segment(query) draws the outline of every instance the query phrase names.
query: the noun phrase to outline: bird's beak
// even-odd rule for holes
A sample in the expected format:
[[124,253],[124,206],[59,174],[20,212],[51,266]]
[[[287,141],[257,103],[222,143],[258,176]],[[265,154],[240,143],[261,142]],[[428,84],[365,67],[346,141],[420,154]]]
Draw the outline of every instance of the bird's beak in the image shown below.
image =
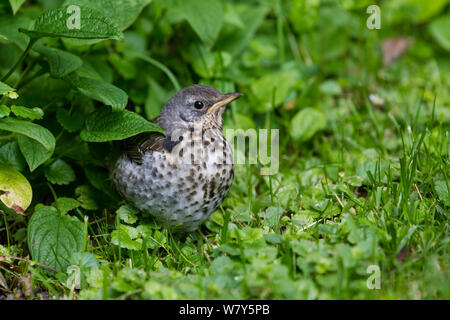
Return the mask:
[[242,96],[244,95],[240,93],[229,93],[231,94],[226,94],[222,96],[221,100],[220,100],[210,107],[207,111],[207,113],[211,112],[218,109],[219,108],[225,106],[231,102],[237,99]]

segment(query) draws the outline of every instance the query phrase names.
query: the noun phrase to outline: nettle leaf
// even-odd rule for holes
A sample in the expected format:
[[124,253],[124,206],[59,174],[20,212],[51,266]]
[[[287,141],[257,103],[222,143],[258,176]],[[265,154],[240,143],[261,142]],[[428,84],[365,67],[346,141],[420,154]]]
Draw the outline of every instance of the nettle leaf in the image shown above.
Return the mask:
[[64,161],[59,159],[52,163],[50,166],[46,168],[45,173],[46,178],[53,184],[64,185],[69,183],[75,181],[76,177],[75,178],[75,173],[71,167]]
[[35,170],[39,166],[50,158],[54,151],[49,151],[40,143],[35,140],[23,135],[18,135],[18,144],[21,151],[28,165],[31,172]]
[[112,20],[113,20],[120,30],[124,30],[132,24],[139,15],[143,8],[149,4],[150,4],[151,0],[98,0],[94,1],[90,0],[66,0],[63,5],[73,5],[84,6],[99,10],[106,16]]
[[33,120],[42,119],[44,113],[42,109],[37,107],[33,108],[28,108],[26,107],[13,105],[12,107],[11,105],[11,110],[16,116],[27,119]]
[[127,110],[115,111],[111,111],[104,108],[90,115],[85,124],[85,129],[82,130],[80,136],[82,140],[89,142],[103,142],[117,140],[121,140],[143,132],[164,132],[161,128],[155,124],[148,121],[136,113]]
[[24,33],[33,39],[38,39],[44,37],[59,37],[83,39],[114,39],[119,40],[124,36],[119,29],[109,18],[104,16],[100,11],[86,7],[80,6],[67,6],[61,8],[51,9],[46,11],[37,18],[34,24],[34,28],[31,30],[19,28],[19,31]]
[[199,37],[204,43],[211,46],[217,38],[222,27],[223,21],[223,10],[221,1],[217,0],[176,0],[176,5]]
[[0,105],[0,119],[5,117],[9,116],[10,113],[10,109],[5,105]]
[[32,216],[28,224],[27,232],[28,234],[28,244],[32,259],[36,260],[41,263],[51,267],[60,272],[65,272],[70,263],[70,259],[72,255],[82,252],[83,240],[83,223],[74,217],[60,214],[56,208],[48,206],[41,206]]
[[14,16],[18,11],[22,5],[25,1],[26,0],[9,0],[9,2],[11,6],[13,13]]
[[87,96],[93,99],[101,102],[112,107],[112,108],[117,110],[124,109],[127,104],[128,99],[128,95],[121,89],[109,83],[89,78],[76,76],[65,78],[68,80],[82,93]]
[[291,125],[291,134],[294,139],[298,141],[306,141],[310,139],[316,132],[326,127],[327,116],[322,112],[318,110],[311,108],[305,108],[297,113],[292,120]]
[[58,109],[56,115],[56,117],[61,126],[66,130],[70,132],[74,132],[80,130],[82,127],[84,121],[83,114],[78,111],[74,111],[71,116],[68,111],[64,109]]
[[81,67],[83,63],[81,59],[77,56],[71,53],[61,50],[47,47],[43,46],[38,46],[33,49],[38,52],[45,57],[48,61],[51,75],[57,78],[61,78],[76,70]]
[[23,214],[30,204],[32,199],[32,189],[30,184],[26,178],[18,171],[11,167],[0,163],[0,202],[7,207],[13,210],[19,214]]

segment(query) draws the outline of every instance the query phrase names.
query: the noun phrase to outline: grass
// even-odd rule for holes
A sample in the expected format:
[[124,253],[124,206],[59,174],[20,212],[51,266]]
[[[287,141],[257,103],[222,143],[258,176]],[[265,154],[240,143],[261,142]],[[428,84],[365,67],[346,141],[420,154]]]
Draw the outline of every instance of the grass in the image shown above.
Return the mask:
[[[433,46],[423,48],[430,37],[411,22],[401,31],[415,37],[418,43],[390,66],[381,66],[382,56],[378,49],[383,37],[395,35],[395,25],[382,30],[384,36],[365,29],[346,38],[348,47],[343,51],[338,47],[342,42],[321,23],[313,30],[331,50],[317,48],[286,7],[283,1],[275,1],[273,7],[241,55],[223,57],[221,51],[211,53],[196,41],[196,54],[183,39],[194,39],[194,33],[178,25],[170,32],[173,23],[157,5],[150,7],[133,25],[133,33],[155,36],[154,58],[143,55],[148,74],[162,73],[158,79],[166,88],[183,86],[196,82],[210,83],[224,91],[241,90],[247,95],[235,103],[224,115],[224,128],[275,128],[280,130],[280,167],[277,175],[260,176],[261,165],[236,165],[234,182],[223,204],[198,231],[184,235],[171,233],[121,201],[100,193],[90,179],[79,178],[70,186],[55,186],[29,173],[38,203],[48,203],[61,196],[75,197],[84,204],[96,202],[100,208],[77,207],[70,213],[84,221],[83,261],[66,272],[55,273],[27,258],[13,259],[28,255],[26,236],[27,218],[3,215],[0,224],[0,249],[8,254],[0,263],[0,270],[8,285],[3,297],[16,298],[120,299],[450,299],[449,211],[450,207],[449,154],[449,63],[444,51]],[[297,138],[294,133],[296,113],[310,107],[324,117],[326,126],[314,127],[320,119],[301,124],[314,133]],[[141,79],[123,80],[117,80],[133,99],[140,100]],[[60,145],[59,156],[75,166],[84,166],[68,148]],[[173,41],[190,49],[182,53],[167,52],[160,39]],[[91,163],[102,163],[103,149],[90,150]],[[261,79],[272,74],[271,87],[258,88]],[[70,145],[69,134],[61,129],[58,141]],[[122,44],[107,46],[106,54],[120,52]],[[299,69],[300,76],[292,82],[287,73]],[[89,183],[92,190],[77,193],[76,188]],[[379,270],[380,288],[372,288],[376,274]],[[153,31],[146,33],[151,20],[158,16]],[[136,102],[135,111],[149,111]],[[350,13],[364,21],[359,13]]]

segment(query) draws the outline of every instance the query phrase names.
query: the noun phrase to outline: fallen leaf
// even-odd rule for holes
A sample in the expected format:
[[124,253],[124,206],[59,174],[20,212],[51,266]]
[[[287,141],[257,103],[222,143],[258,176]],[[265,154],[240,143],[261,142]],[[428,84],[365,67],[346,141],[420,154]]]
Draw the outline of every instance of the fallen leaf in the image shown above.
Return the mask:
[[396,37],[383,39],[382,46],[383,66],[388,66],[391,64],[405,53],[407,49],[411,46],[413,42],[413,38],[409,37],[401,36]]

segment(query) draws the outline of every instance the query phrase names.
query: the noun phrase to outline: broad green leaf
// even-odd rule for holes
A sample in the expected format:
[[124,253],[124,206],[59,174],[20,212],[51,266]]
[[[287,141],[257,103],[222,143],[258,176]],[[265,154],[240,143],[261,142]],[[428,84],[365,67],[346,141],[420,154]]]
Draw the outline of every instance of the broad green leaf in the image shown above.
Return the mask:
[[4,95],[10,92],[14,92],[15,90],[15,89],[4,83],[0,81],[0,95]]
[[142,246],[142,239],[137,237],[139,237],[139,233],[137,229],[133,227],[125,225],[120,225],[118,230],[114,230],[111,234],[111,242],[115,245],[128,249],[133,250],[140,250]]
[[45,173],[46,178],[53,184],[64,185],[68,184],[76,179],[75,174],[73,170],[65,161],[58,159],[50,165],[50,166],[46,168]]
[[161,111],[163,105],[167,102],[170,97],[170,92],[161,86],[154,80],[150,78],[147,78],[148,87],[147,96],[144,107],[145,107],[145,112],[147,119],[153,119],[157,117]]
[[66,130],[70,132],[74,132],[80,130],[82,127],[84,119],[82,113],[77,111],[72,112],[71,116],[68,111],[64,109],[59,108],[56,113],[56,117],[61,126]]
[[40,143],[35,140],[23,135],[18,135],[18,144],[21,151],[28,165],[31,172],[33,171],[40,165],[49,159],[53,153],[53,150],[49,151]]
[[240,53],[254,37],[254,34],[264,21],[264,17],[268,12],[270,8],[269,6],[257,6],[259,7],[243,5],[236,8],[244,25],[243,27],[234,27],[224,31],[224,32],[213,47],[219,51],[226,51],[234,56]]
[[55,139],[52,133],[47,129],[41,126],[27,121],[9,118],[4,119],[0,119],[0,130],[4,130],[21,134],[35,140],[41,144],[48,151],[53,151],[55,146]]
[[295,140],[300,141],[306,141],[310,139],[316,132],[324,128],[326,124],[327,119],[326,115],[322,112],[318,110],[310,108],[305,108],[300,111],[296,114],[292,120],[291,125],[291,135]]
[[81,207],[86,210],[96,210],[100,208],[100,207],[98,203],[98,191],[92,187],[88,185],[80,185],[82,186],[78,186],[75,190],[75,194],[77,195],[77,200],[81,203]]
[[92,114],[86,121],[85,126],[80,135],[82,140],[90,142],[103,142],[115,140],[121,140],[135,135],[144,132],[154,131],[159,132],[163,132],[163,130],[153,123],[146,120],[139,115],[133,112],[127,110],[113,111],[103,108]]
[[3,37],[0,37],[0,43],[12,43],[22,50],[24,50],[29,42],[29,38],[24,34],[19,32],[18,28],[30,28],[33,22],[30,18],[20,15],[14,17],[9,15],[2,15],[0,22],[0,33]]
[[92,268],[97,269],[99,266],[97,258],[92,253],[86,252],[81,253],[77,252],[71,256],[71,261],[72,265],[76,265],[81,267],[81,269],[90,269]]
[[32,199],[32,189],[30,184],[26,178],[18,171],[11,167],[0,163],[0,201],[7,207],[13,210],[19,214],[23,214],[30,204]]
[[26,164],[25,160],[22,155],[17,142],[16,141],[12,141],[12,142],[6,144],[0,147],[0,163],[3,163],[9,165],[15,169],[19,171],[21,171],[25,168]]
[[9,0],[9,4],[10,3],[14,16],[16,14],[22,5],[25,1],[26,0]]
[[265,238],[266,242],[274,244],[281,244],[283,241],[282,236],[279,234],[271,233],[273,234],[265,234],[264,236],[264,240]]
[[320,92],[326,95],[338,95],[342,93],[341,87],[337,81],[333,80],[325,80],[320,86]]
[[104,16],[100,11],[86,7],[78,6],[79,10],[79,17],[76,7],[67,6],[60,8],[47,10],[36,19],[34,26],[31,30],[20,28],[19,31],[23,32],[33,39],[38,39],[42,37],[61,37],[83,39],[113,39],[120,40],[123,36],[119,29],[109,18]]
[[34,108],[28,108],[26,107],[13,105],[12,107],[11,105],[11,110],[16,116],[27,119],[33,120],[42,119],[44,113],[41,108],[36,107]]
[[126,205],[122,205],[116,212],[120,219],[126,223],[131,224],[135,223],[137,220],[136,214],[139,212],[137,209],[127,204]]
[[96,80],[103,82],[109,82],[110,81],[106,81],[94,66],[90,63],[85,60],[84,62],[83,60],[83,65],[75,72],[77,73],[68,77],[68,81],[73,80],[69,78],[74,78],[78,77],[83,78],[88,78]]
[[297,1],[292,1],[291,11],[288,13],[288,17],[291,23],[293,28],[299,32],[304,32],[311,29],[316,26],[319,19],[320,6],[321,2],[319,1],[295,0]]
[[234,122],[234,126],[231,128],[240,128],[244,130],[253,129],[256,127],[254,121],[251,117],[241,114],[237,113],[233,115]]
[[[187,59],[191,60],[192,67],[197,74],[201,77],[206,79],[214,77],[216,66],[216,55],[204,45],[200,45],[196,43],[192,43],[189,49],[186,53]],[[222,56],[223,56],[227,53],[223,53]]]
[[69,77],[67,78],[80,92],[89,97],[110,106],[116,110],[120,109],[124,109],[127,103],[128,99],[128,95],[121,89],[109,83],[93,79],[75,76],[73,77]]
[[[274,100],[276,106],[282,103],[285,99],[290,90],[297,84],[298,78],[298,72],[294,70],[284,70],[279,72],[269,73],[253,82],[251,85],[251,90],[261,103],[257,106],[259,111],[268,111],[272,109],[272,101]],[[275,93],[275,99],[272,98]]]
[[264,212],[260,213],[260,217],[264,218],[263,223],[271,228],[275,228],[276,225],[279,224],[280,219],[283,212],[283,208],[269,206]]
[[177,0],[176,3],[177,8],[181,11],[184,16],[201,40],[210,46],[214,43],[218,36],[222,26],[223,20],[223,10],[221,1],[217,0]]
[[43,46],[37,46],[33,49],[38,52],[45,57],[48,61],[51,75],[57,78],[61,78],[74,71],[81,67],[83,63],[81,59],[77,56],[71,53],[61,50],[47,47]]
[[76,218],[66,215],[60,214],[56,208],[48,206],[42,206],[33,214],[28,224],[27,233],[28,231],[28,245],[32,259],[36,260],[41,263],[51,267],[60,272],[64,272],[69,265],[71,256],[76,253],[81,253],[83,242],[83,223]]
[[[425,0],[398,0],[392,2],[393,6],[397,6],[400,10],[409,12],[408,16],[404,15],[410,20],[411,18],[416,23],[422,23],[428,21],[432,17],[436,15],[444,9],[448,2],[448,0],[435,0],[431,1]],[[391,8],[386,8],[387,10]]]
[[130,26],[136,19],[139,15],[143,8],[149,4],[152,0],[98,0],[94,1],[90,0],[66,0],[63,5],[74,5],[83,6],[99,10],[106,16],[112,20],[118,26],[120,30],[123,30]]
[[109,54],[108,56],[108,60],[122,77],[127,80],[135,78],[138,72],[137,68],[133,62],[129,60],[127,60],[117,54]]
[[76,200],[71,198],[61,197],[56,200],[52,205],[53,207],[57,208],[60,214],[64,214],[82,205],[81,204],[80,202]]
[[445,50],[450,51],[450,14],[447,14],[447,15],[440,17],[432,22],[429,26],[429,29],[432,35],[439,45],[441,45]]
[[5,105],[0,105],[0,119],[5,117],[9,116],[10,113],[10,109]]

